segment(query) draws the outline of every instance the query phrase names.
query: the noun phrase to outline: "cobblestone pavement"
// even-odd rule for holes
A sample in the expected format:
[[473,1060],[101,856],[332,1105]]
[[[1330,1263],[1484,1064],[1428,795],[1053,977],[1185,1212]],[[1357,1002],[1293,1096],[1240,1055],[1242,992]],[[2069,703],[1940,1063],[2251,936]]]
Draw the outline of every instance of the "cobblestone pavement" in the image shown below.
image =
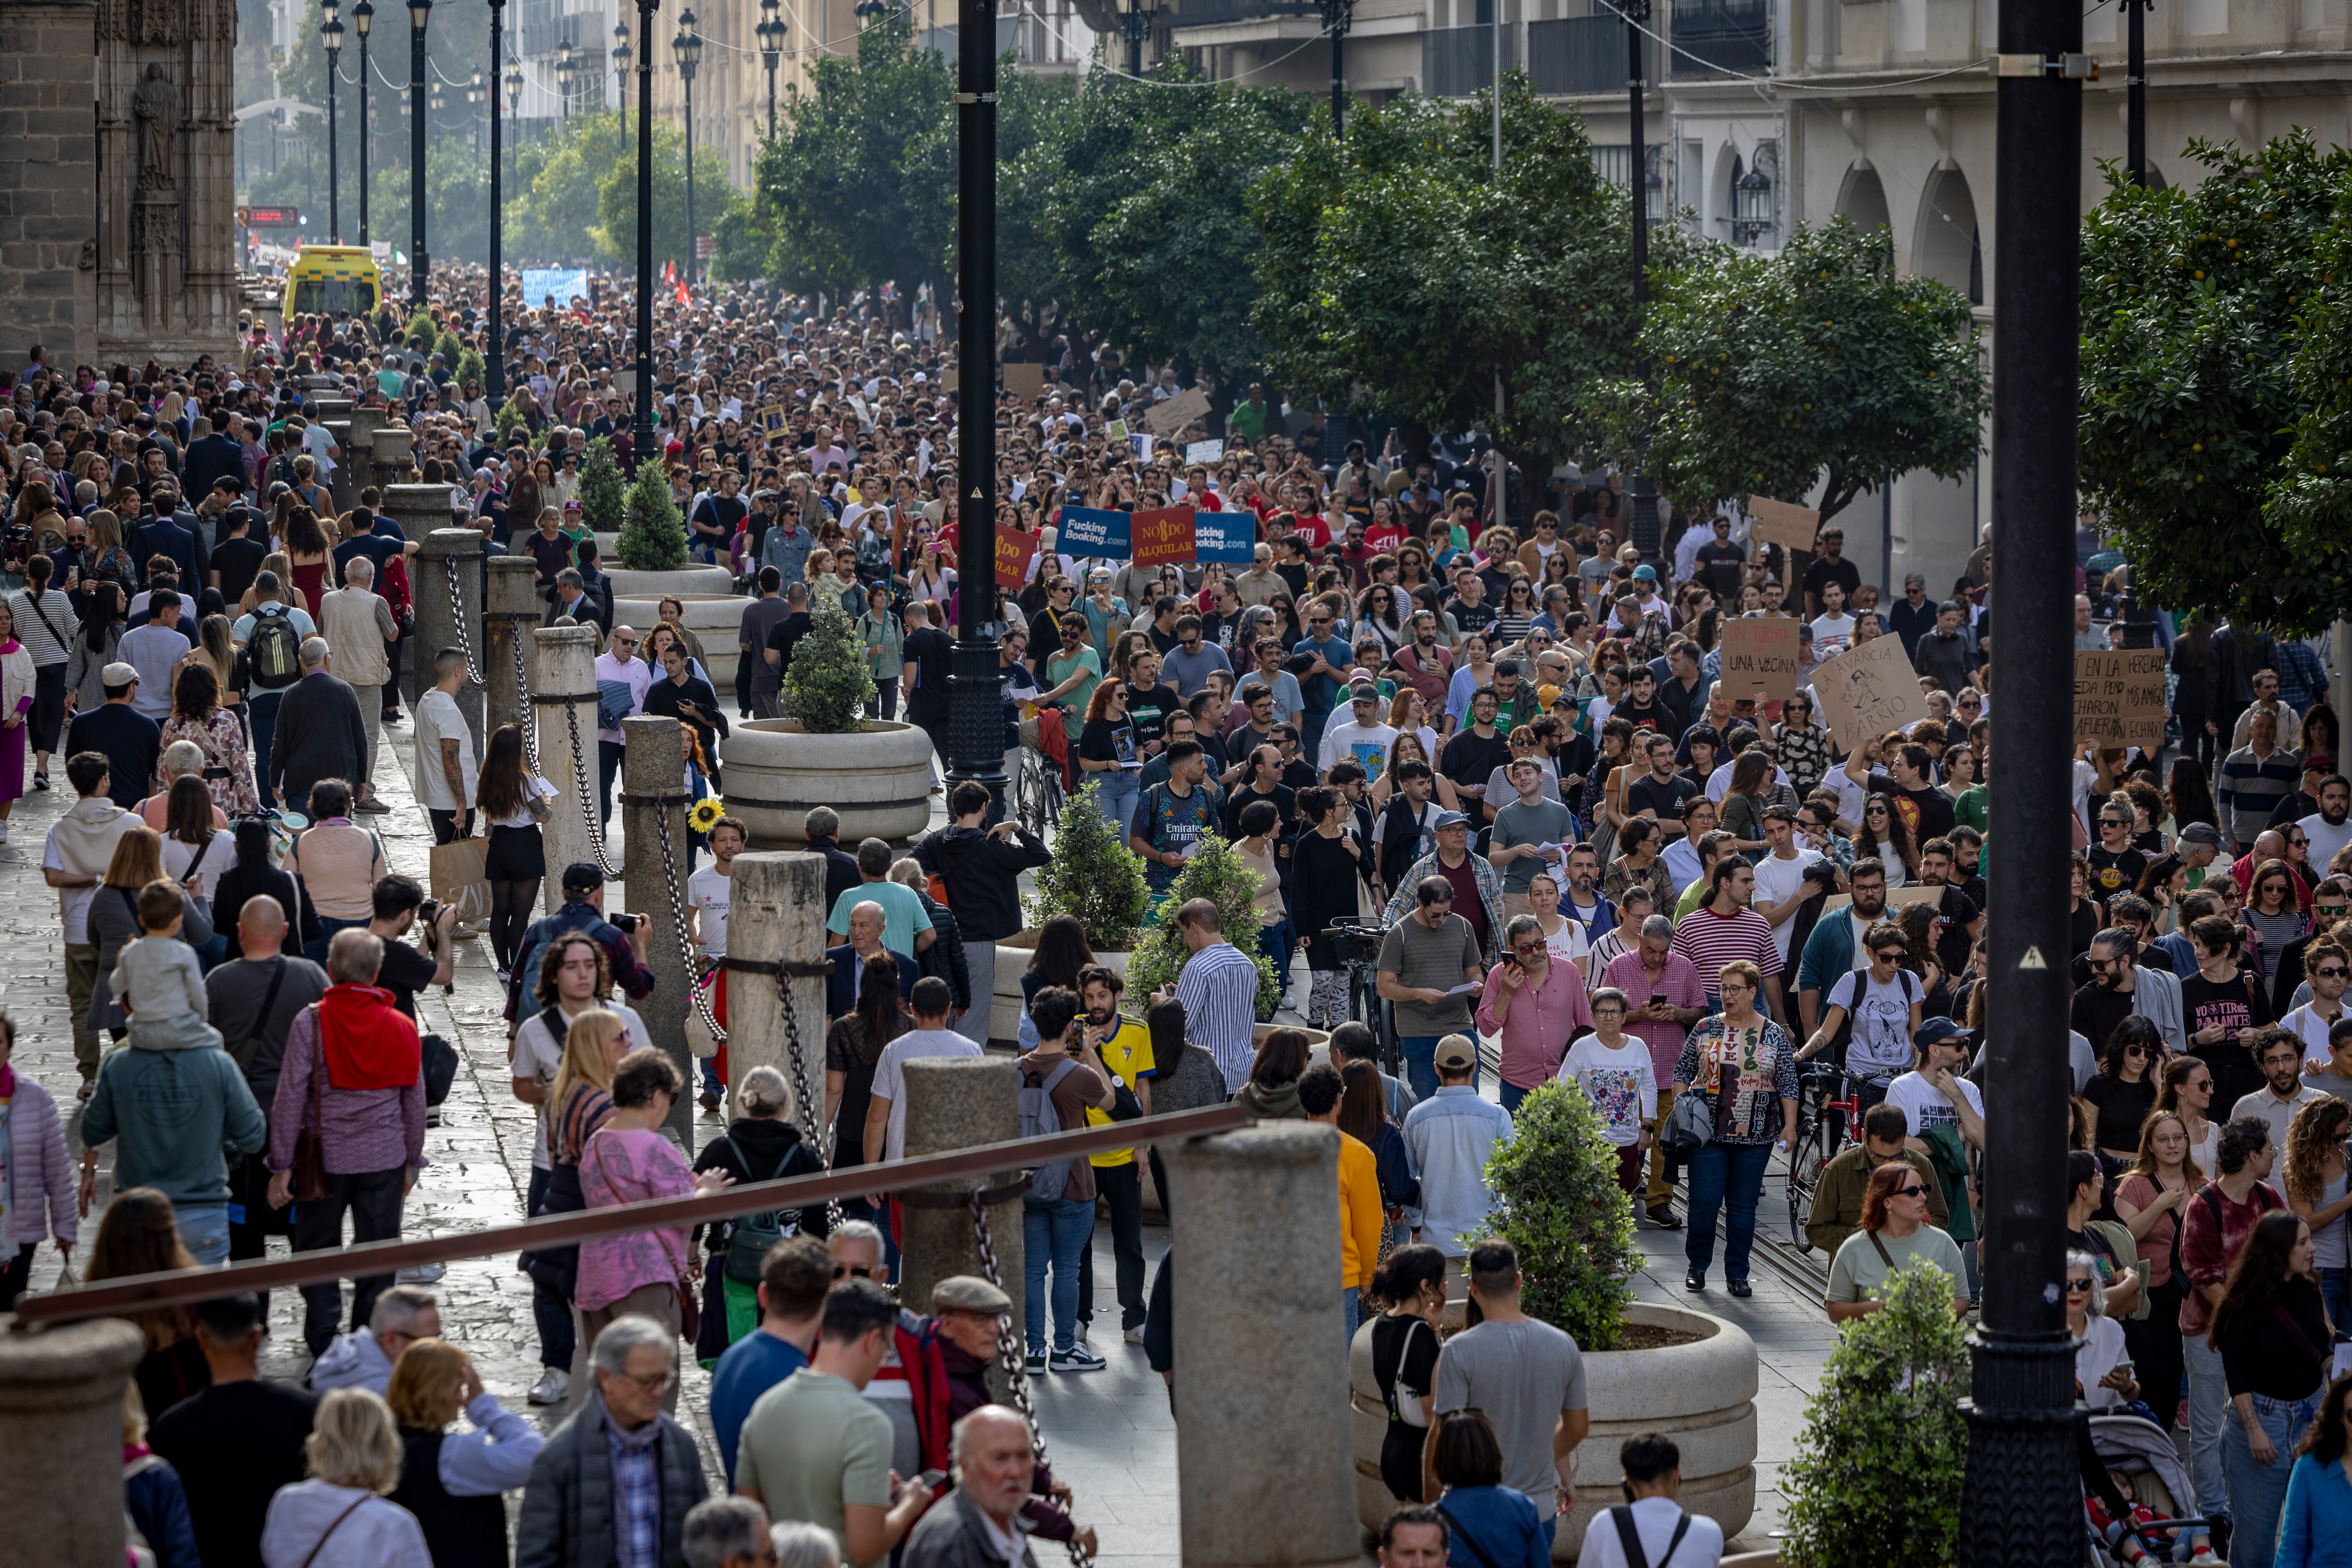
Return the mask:
[[[1177,1568],[1176,1428],[1166,1390],[1138,1347],[1118,1338],[1116,1309],[1098,1316],[1094,1346],[1110,1363],[1099,1374],[1044,1376],[1034,1383],[1042,1429],[1058,1473],[1077,1489],[1080,1518],[1098,1528],[1105,1568]],[[411,1237],[463,1233],[520,1219],[530,1173],[533,1115],[510,1094],[502,1001],[486,940],[461,943],[454,986],[419,997],[423,1026],[458,1047],[462,1067],[425,1147],[430,1163],[407,1200],[404,1232]],[[68,1113],[69,1140],[79,1130],[57,895],[44,886],[38,867],[47,829],[71,801],[64,789],[20,800],[0,854],[0,1002],[19,1024],[16,1067],[37,1075]],[[1789,1452],[1832,1335],[1814,1297],[1759,1267],[1754,1299],[1742,1303],[1711,1291],[1703,1308],[1743,1325],[1760,1349],[1759,1507],[1741,1544],[1762,1546],[1780,1517],[1774,1478]],[[524,1394],[540,1373],[529,1283],[507,1257],[452,1263],[438,1285],[446,1336],[470,1351],[491,1393],[551,1429],[556,1415],[525,1406]],[[432,834],[414,797],[412,731],[406,723],[386,728],[376,783],[392,814],[373,819],[394,870],[426,880]],[[265,1373],[297,1382],[308,1372],[297,1293],[274,1291]],[[1635,1287],[1643,1299],[1694,1305],[1681,1289],[1681,1236],[1643,1226],[1640,1234],[1648,1262]],[[697,1435],[714,1490],[721,1484],[708,1415],[708,1376],[688,1363],[678,1415]],[[1107,1231],[1096,1236],[1096,1276],[1107,1304],[1115,1275]],[[50,1289],[60,1277],[57,1252],[46,1247],[34,1268],[34,1289]],[[1154,1271],[1168,1245],[1164,1228],[1147,1228],[1146,1255]],[[718,1114],[701,1113],[694,1125],[697,1147],[723,1130]],[[86,1262],[98,1215],[93,1211],[74,1259],[77,1275]],[[100,1203],[110,1190],[110,1167],[101,1165]],[[616,812],[612,853],[621,854]],[[615,883],[607,907],[621,907]]]

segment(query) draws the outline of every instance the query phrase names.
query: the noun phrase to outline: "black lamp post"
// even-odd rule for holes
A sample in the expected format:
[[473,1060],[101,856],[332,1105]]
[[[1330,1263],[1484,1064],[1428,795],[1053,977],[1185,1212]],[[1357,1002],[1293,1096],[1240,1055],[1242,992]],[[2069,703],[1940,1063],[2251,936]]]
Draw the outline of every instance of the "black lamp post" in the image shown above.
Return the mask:
[[2145,20],[2153,0],[2124,0],[2127,37],[2126,86],[2126,169],[2135,184],[2146,186],[2146,96]]
[[1332,129],[1336,140],[1342,134],[1345,89],[1344,59],[1344,40],[1351,26],[1356,0],[1321,0],[1321,7],[1331,38],[1331,101]]
[[[502,235],[501,121],[497,103],[497,80],[476,73],[477,89],[488,103],[490,123],[489,166],[490,188],[488,236],[485,399],[494,416],[504,403],[502,335],[500,319],[502,264]],[[489,0],[489,58],[494,73],[502,47],[503,0]]]
[[320,32],[326,71],[327,117],[330,143],[330,231],[331,243],[341,246],[339,166],[336,79],[338,60],[345,32],[340,17],[340,0],[324,0],[322,6],[324,20]]
[[[1644,131],[1644,37],[1641,28],[1651,18],[1651,0],[1625,0],[1630,128],[1627,184],[1632,228],[1633,300],[1636,332],[1647,299],[1646,263],[1649,190]],[[1643,463],[1629,478],[1627,490],[1632,510],[1629,536],[1638,548],[1643,563],[1658,563],[1662,543],[1655,488]],[[1636,362],[1636,374],[1646,378],[1646,368]]]
[[425,90],[426,39],[432,0],[407,0],[411,24],[410,96],[412,216],[411,294],[413,306],[421,310],[426,303],[429,263],[426,248],[426,95]]
[[698,19],[690,7],[680,12],[678,31],[672,39],[672,47],[683,86],[685,122],[684,147],[686,170],[688,262],[686,272],[690,281],[698,279],[698,241],[695,217],[693,85],[703,45],[696,27]]
[[761,18],[755,31],[766,75],[768,136],[772,142],[776,133],[776,80],[787,28],[782,19],[780,0],[761,0]]
[[958,561],[967,587],[961,598],[957,644],[950,689],[949,784],[975,779],[992,793],[992,817],[1003,812],[1008,788],[1003,770],[1002,675],[994,635],[1001,612],[995,576],[995,337],[993,313],[997,292],[995,257],[997,71],[994,0],[959,0],[958,79],[959,185],[958,458],[953,470]]
[[369,41],[375,10],[371,0],[358,0],[352,17],[359,37],[360,58],[359,180],[358,237],[362,248],[370,245],[369,198],[369,103],[371,84],[369,57]]
[[625,19],[614,26],[612,54],[616,78],[616,98],[620,110],[625,135],[628,122],[627,76],[632,53],[628,23]]
[[566,38],[559,47],[555,73],[559,89],[560,106],[559,120],[567,121],[578,68],[572,42]]
[[508,117],[516,126],[516,140],[520,142],[520,105],[525,84],[519,59],[510,55],[504,78],[508,100]]
[[632,465],[649,457],[654,450],[652,298],[654,283],[652,208],[652,72],[656,50],[652,22],[659,0],[636,0],[639,20],[637,35],[649,40],[637,55],[639,118],[637,147],[637,263],[635,344],[635,405],[632,419]]

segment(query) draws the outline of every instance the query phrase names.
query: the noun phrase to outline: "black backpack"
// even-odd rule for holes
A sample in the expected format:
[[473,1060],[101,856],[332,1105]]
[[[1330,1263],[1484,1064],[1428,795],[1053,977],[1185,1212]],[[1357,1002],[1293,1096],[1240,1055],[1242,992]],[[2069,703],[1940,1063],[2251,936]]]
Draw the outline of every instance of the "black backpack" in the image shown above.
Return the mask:
[[281,606],[265,605],[255,611],[254,626],[247,644],[247,660],[253,686],[263,690],[278,690],[289,687],[300,678],[299,647],[301,638],[292,624],[291,614]]

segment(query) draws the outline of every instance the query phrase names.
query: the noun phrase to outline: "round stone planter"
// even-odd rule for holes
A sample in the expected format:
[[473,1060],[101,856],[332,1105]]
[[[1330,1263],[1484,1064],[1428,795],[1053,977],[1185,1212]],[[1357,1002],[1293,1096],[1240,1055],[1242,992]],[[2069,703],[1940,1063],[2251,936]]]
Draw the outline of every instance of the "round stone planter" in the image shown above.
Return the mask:
[[[732,573],[725,567],[691,565],[670,571],[639,571],[615,565],[607,570],[614,595],[620,600],[650,599],[664,595],[718,595],[736,596],[740,604],[749,602],[733,594],[734,581]],[[605,558],[600,544],[600,561]]]
[[[655,595],[616,597],[614,604],[614,626],[628,625],[643,635],[659,620],[659,597],[671,595],[681,600],[683,623],[702,644],[706,668],[717,694],[732,696],[740,650],[737,647],[743,608],[752,601],[731,594],[688,594],[671,587]],[[684,574],[636,574],[661,576]]]
[[[1617,1453],[1627,1436],[1653,1430],[1672,1437],[1681,1450],[1681,1506],[1716,1521],[1728,1541],[1747,1526],[1753,1513],[1755,1495],[1757,1353],[1748,1334],[1727,1321],[1677,1307],[1636,1301],[1627,1310],[1627,1321],[1702,1335],[1691,1342],[1650,1349],[1583,1352],[1591,1427],[1573,1458],[1579,1503],[1557,1529],[1552,1556],[1556,1563],[1574,1562],[1591,1518],[1622,1498]],[[1371,1368],[1371,1324],[1368,1321],[1350,1346],[1351,1420],[1359,1519],[1367,1531],[1376,1532],[1399,1504],[1381,1478],[1379,1460],[1388,1419]]]
[[868,836],[898,842],[918,836],[929,826],[931,809],[930,739],[920,728],[900,721],[867,721],[856,733],[810,734],[793,719],[738,721],[720,744],[726,806],[748,825],[755,848],[793,848],[804,844],[804,815],[818,805],[831,806],[840,816],[840,841],[848,846]]

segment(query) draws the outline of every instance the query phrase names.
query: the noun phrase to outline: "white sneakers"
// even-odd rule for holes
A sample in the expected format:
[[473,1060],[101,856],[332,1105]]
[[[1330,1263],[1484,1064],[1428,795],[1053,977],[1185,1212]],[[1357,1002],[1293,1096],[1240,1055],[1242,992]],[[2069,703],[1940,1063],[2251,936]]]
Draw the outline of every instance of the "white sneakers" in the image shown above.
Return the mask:
[[541,1377],[529,1392],[527,1397],[530,1405],[541,1406],[561,1405],[568,1398],[569,1374],[565,1369],[549,1367],[544,1369]]

